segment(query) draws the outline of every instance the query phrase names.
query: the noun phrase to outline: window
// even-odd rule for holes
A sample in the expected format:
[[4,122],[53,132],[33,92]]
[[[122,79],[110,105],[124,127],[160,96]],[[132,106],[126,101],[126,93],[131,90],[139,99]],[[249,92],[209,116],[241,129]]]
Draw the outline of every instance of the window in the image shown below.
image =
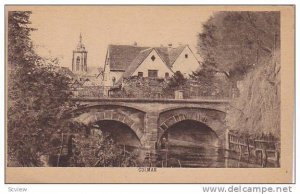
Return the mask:
[[169,78],[169,73],[167,71],[165,74],[165,78]]
[[148,77],[158,77],[158,70],[148,70]]
[[188,58],[188,54],[185,54],[185,58]]
[[143,77],[143,72],[138,72],[138,77]]
[[156,58],[154,55],[152,55],[151,59],[153,62]]
[[79,55],[76,59],[76,71],[79,71],[80,59]]

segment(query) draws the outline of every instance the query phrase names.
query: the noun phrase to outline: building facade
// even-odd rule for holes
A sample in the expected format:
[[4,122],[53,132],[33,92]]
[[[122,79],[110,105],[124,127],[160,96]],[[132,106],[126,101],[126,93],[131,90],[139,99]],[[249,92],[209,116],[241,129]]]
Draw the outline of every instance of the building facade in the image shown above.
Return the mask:
[[191,72],[200,69],[200,64],[197,59],[188,45],[181,45],[177,47],[172,47],[171,43],[166,47],[141,47],[136,45],[109,45],[106,56],[104,68],[103,83],[105,89],[103,90],[108,91],[112,87],[116,86],[116,84],[122,83],[123,79],[133,76],[159,78],[168,78],[172,76],[176,71],[180,71],[184,76],[188,77]]

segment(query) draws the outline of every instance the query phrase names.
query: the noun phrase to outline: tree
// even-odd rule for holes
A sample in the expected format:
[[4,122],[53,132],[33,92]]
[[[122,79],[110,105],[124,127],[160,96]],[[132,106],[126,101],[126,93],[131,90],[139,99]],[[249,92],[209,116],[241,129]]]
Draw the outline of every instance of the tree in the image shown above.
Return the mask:
[[167,97],[168,98],[175,98],[175,91],[178,90],[182,90],[186,89],[187,86],[188,88],[188,79],[184,77],[184,76],[180,71],[176,71],[173,76],[169,78],[166,82],[166,86],[164,87],[162,93],[163,91],[163,96]]
[[216,71],[211,68],[203,68],[197,71],[193,71],[191,75],[190,73],[190,78],[194,80],[202,82],[205,81],[211,82],[213,80],[210,78],[214,77],[217,72],[218,71]]
[[231,106],[227,115],[228,126],[232,129],[244,134],[254,134],[254,135],[270,133],[277,137],[280,137],[280,12],[254,12],[245,11],[241,12],[218,12],[205,22],[203,26],[203,31],[199,34],[198,51],[204,60],[203,65],[204,71],[195,73],[191,76],[197,79],[206,76],[204,74],[213,71],[225,72],[232,83],[233,87],[237,86],[240,95],[232,100],[230,104]]
[[171,89],[181,89],[179,88],[186,84],[187,80],[184,76],[180,71],[176,71],[178,72],[175,72],[173,76],[169,79],[168,84],[168,86],[167,87]]
[[70,80],[65,75],[58,73],[57,68],[51,63],[35,54],[30,37],[30,33],[33,29],[29,27],[31,12],[16,11],[18,12],[9,12],[8,17],[8,66],[10,66],[8,73],[8,93],[7,116],[8,120],[7,125],[8,165],[17,166],[37,166],[41,165],[40,156],[48,152],[49,145],[49,140],[52,134],[59,129],[61,124],[60,117],[63,111],[73,105],[69,99],[71,95],[68,84]]
[[34,53],[32,47],[32,43],[30,39],[30,34],[34,29],[28,26],[31,24],[31,23],[29,19],[32,12],[28,11],[9,11],[8,14],[8,47],[7,52],[9,65],[14,65],[18,64],[19,65],[24,63],[24,60],[31,60],[29,59]]
[[274,51],[275,50],[280,48],[280,12],[254,12],[244,11],[242,12],[218,12],[211,17],[208,21],[203,24],[203,31],[199,34],[198,51],[204,60],[204,68],[210,68],[219,71],[225,72],[233,79],[242,79],[242,76],[255,64],[259,64],[261,59],[272,56]]

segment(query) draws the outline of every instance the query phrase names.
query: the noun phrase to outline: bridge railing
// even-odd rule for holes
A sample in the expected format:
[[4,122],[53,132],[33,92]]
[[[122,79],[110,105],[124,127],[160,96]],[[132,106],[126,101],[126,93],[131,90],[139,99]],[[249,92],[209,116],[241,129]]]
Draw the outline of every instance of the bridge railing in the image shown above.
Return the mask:
[[102,94],[96,94],[91,95],[91,93],[87,93],[79,92],[80,93],[75,92],[74,94],[73,92],[73,99],[79,99],[98,100],[102,99],[105,100],[111,100],[116,101],[114,100],[134,101],[138,100],[153,101],[225,101],[227,102],[231,100],[233,98],[228,97],[224,97],[206,96],[194,96],[190,97],[188,96],[184,96],[181,98],[177,98],[173,96],[168,97],[164,96],[156,95],[154,94],[148,97],[122,96],[105,96]]
[[151,103],[220,103],[225,104],[230,102],[232,100],[228,98],[218,99],[207,98],[189,99],[172,99],[152,98],[118,98],[100,97],[102,98],[94,97],[73,97],[72,100],[78,102],[125,102],[142,103],[146,102]]

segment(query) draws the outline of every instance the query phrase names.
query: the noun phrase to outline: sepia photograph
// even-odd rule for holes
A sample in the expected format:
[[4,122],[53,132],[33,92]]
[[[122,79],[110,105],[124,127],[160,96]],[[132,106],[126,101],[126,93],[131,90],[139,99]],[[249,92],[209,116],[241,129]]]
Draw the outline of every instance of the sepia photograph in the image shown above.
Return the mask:
[[[207,182],[262,182],[268,180],[272,182],[291,182],[293,143],[293,105],[294,75],[294,6],[110,6],[15,6],[5,5],[6,95],[6,181],[10,183],[59,183],[148,182],[152,180],[165,183],[180,182],[194,183],[203,181],[209,173]],[[93,181],[85,175],[97,176],[97,172],[104,173]],[[83,174],[86,180],[74,178]],[[190,178],[181,178],[181,172]],[[259,179],[251,179],[251,173]],[[261,174],[263,169],[270,173]]]

